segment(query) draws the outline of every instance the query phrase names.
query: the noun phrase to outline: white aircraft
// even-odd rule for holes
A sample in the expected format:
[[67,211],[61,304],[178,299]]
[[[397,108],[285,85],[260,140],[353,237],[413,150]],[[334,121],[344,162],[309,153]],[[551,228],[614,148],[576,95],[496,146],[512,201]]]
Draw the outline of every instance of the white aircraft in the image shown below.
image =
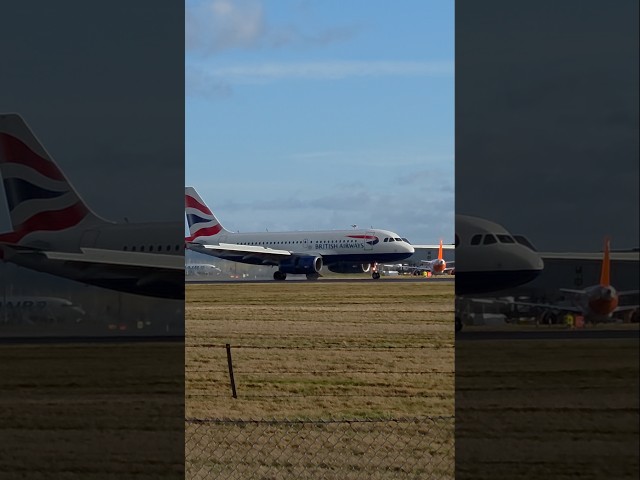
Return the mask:
[[539,276],[543,270],[544,262],[531,243],[523,235],[513,235],[500,225],[482,218],[463,215],[456,215],[455,249],[456,253],[456,303],[455,326],[456,331],[463,329],[462,316],[464,305],[468,305],[466,296],[503,290],[527,283]]
[[44,323],[48,324],[59,323],[78,323],[84,320],[86,314],[82,308],[66,299],[54,297],[36,296],[10,296],[8,297],[0,297],[0,325],[17,324],[29,324]]
[[200,275],[204,276],[211,275],[218,275],[223,271],[215,265],[209,264],[205,264],[199,263],[197,264],[193,263],[189,263],[185,265],[185,274],[188,276],[196,276]]
[[446,262],[443,257],[443,249],[455,249],[454,245],[444,245],[441,239],[439,245],[425,245],[415,246],[416,249],[420,248],[433,249],[438,248],[438,258],[431,260],[423,260],[421,261],[424,265],[415,269],[413,273],[417,275],[425,271],[429,272],[433,275],[449,274],[454,272],[455,268],[455,262]]
[[0,171],[12,230],[0,234],[0,259],[34,270],[114,290],[156,297],[180,299],[184,298],[184,266],[182,228],[179,223],[145,223],[135,224],[110,222],[93,213],[74,189],[20,116],[16,114],[0,114]]
[[527,283],[541,274],[544,262],[531,243],[523,235],[513,235],[500,225],[482,218],[463,215],[456,215],[455,251],[456,255],[456,295],[469,295],[497,291],[518,286]]
[[273,276],[275,280],[285,280],[288,274],[306,274],[308,279],[317,279],[324,264],[331,271],[341,273],[363,272],[372,271],[372,279],[380,278],[380,274],[377,270],[377,263],[404,259],[414,254],[414,249],[407,241],[391,231],[374,229],[366,230],[305,231],[295,232],[234,233],[225,229],[193,188],[185,187],[185,207],[190,236],[185,239],[188,248],[194,251],[241,263],[276,266],[277,270]]

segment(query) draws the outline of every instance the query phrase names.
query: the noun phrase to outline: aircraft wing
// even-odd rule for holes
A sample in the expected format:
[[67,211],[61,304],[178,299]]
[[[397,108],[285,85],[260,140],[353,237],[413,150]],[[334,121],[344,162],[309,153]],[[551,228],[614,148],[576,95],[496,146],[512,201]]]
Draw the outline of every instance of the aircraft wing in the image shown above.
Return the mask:
[[518,306],[526,306],[561,311],[565,311],[579,313],[583,313],[582,309],[578,307],[570,305],[558,305],[543,303],[526,302],[514,300],[483,298],[467,298],[467,300],[475,303],[494,304],[498,304]]
[[559,291],[576,295],[586,294],[584,293],[587,293],[583,290],[574,289],[564,288],[560,288]]
[[640,293],[640,290],[632,290],[628,291],[621,291],[617,292],[619,297],[620,296],[631,295],[636,295]]
[[221,258],[232,256],[243,255],[243,260],[254,259],[259,260],[266,265],[276,265],[285,258],[292,255],[292,252],[285,250],[280,250],[256,246],[220,243],[216,245],[210,245],[195,243],[187,243],[188,248],[199,253],[203,253]]
[[60,252],[46,251],[40,252],[51,260],[56,260],[68,262],[77,262],[87,264],[104,264],[146,268],[156,268],[160,270],[184,270],[184,258],[179,255],[173,255],[123,251],[108,250],[92,248],[81,248],[81,253]]

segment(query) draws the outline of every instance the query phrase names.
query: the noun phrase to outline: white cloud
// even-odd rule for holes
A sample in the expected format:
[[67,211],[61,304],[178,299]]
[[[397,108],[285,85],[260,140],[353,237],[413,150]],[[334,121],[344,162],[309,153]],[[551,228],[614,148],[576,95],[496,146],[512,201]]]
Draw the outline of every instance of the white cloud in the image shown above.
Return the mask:
[[355,34],[358,28],[351,26],[336,26],[316,31],[306,31],[294,25],[272,25],[267,22],[263,2],[258,0],[205,0],[200,2],[192,1],[187,3],[185,17],[185,41],[187,51],[198,52],[207,55],[230,49],[264,48],[262,47],[277,48],[289,46],[320,46],[347,40]]
[[205,2],[187,5],[186,12],[185,38],[187,50],[199,50],[210,53],[233,48],[246,48],[257,44],[264,35],[266,28],[263,8],[260,2],[252,0],[210,0]]
[[346,61],[303,62],[299,63],[268,63],[256,65],[244,65],[223,67],[212,69],[208,74],[213,78],[224,79],[244,83],[250,83],[290,79],[336,80],[352,77],[410,76],[448,76],[454,74],[454,65],[452,61],[439,62],[419,61],[363,61],[354,60]]

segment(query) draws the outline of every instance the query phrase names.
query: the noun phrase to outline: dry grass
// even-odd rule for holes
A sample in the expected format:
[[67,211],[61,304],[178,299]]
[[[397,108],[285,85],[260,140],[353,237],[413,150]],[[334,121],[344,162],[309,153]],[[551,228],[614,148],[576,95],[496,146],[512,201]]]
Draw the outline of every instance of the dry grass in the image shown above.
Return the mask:
[[183,478],[182,449],[176,447],[183,437],[182,381],[181,360],[183,348],[182,344],[72,344],[68,345],[4,345],[0,346],[0,456],[0,477],[4,479],[23,478],[96,479],[119,478]]
[[[319,478],[334,479],[453,478],[453,440],[454,358],[453,285],[404,282],[363,282],[341,283],[320,281],[305,283],[188,285],[186,292],[186,407],[188,418],[255,419],[259,421],[218,421],[205,423],[187,422],[187,478]],[[225,344],[231,344],[238,398],[231,398]],[[375,419],[372,423],[345,419]],[[390,420],[399,417],[411,417],[417,420]]]
[[631,338],[613,340],[475,341],[459,342],[456,347],[456,423],[457,477],[467,479],[555,478],[568,479],[624,478],[635,479],[638,475],[639,424],[638,410],[638,340]]
[[[364,282],[342,283],[318,282],[289,284],[187,285],[186,323],[187,329],[186,380],[187,415],[195,417],[231,417],[235,418],[292,417],[327,418],[359,416],[453,415],[454,380],[453,373],[453,285],[400,282]],[[225,349],[225,343],[231,344],[239,399],[231,400]]]

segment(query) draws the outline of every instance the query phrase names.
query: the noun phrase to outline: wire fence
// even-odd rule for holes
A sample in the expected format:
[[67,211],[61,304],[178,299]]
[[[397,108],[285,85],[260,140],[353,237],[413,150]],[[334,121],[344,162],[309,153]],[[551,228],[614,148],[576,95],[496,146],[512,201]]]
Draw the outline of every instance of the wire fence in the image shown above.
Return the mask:
[[188,418],[185,422],[185,463],[187,479],[316,479],[354,480],[359,479],[376,480],[401,478],[420,479],[454,479],[454,419],[451,415],[434,417],[312,420],[302,419],[245,420]]

